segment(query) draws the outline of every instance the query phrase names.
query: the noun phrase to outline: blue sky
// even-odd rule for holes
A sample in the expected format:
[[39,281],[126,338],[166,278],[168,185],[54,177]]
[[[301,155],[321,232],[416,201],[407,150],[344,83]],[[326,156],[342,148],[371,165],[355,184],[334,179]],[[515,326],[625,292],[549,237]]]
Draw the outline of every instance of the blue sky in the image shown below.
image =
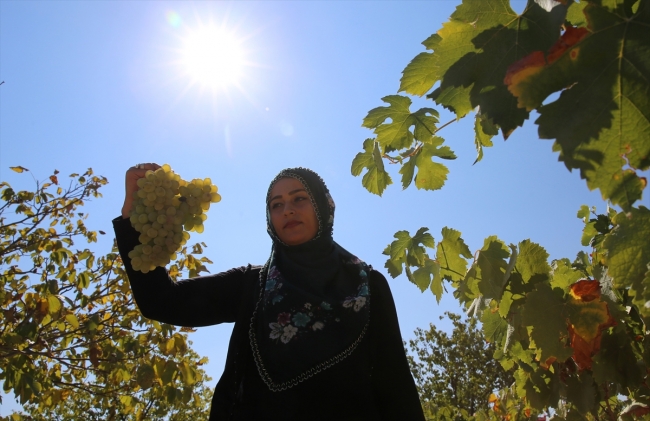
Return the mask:
[[[545,247],[552,258],[573,257],[580,248],[581,221],[575,215],[582,203],[604,210],[606,205],[597,192],[590,192],[577,173],[569,173],[551,151],[552,141],[539,140],[532,118],[505,142],[499,137],[476,166],[471,120],[456,122],[439,132],[460,158],[446,163],[451,170],[445,188],[435,192],[400,189],[397,167],[390,168],[395,182],[381,198],[368,193],[350,173],[350,164],[371,132],[360,125],[368,110],[383,104],[379,98],[397,92],[402,69],[423,48],[419,43],[438,30],[459,2],[449,1],[228,2],[4,1],[0,1],[0,81],[6,81],[0,88],[0,179],[17,188],[33,188],[32,177],[10,171],[9,166],[26,166],[37,179],[46,179],[56,168],[64,175],[92,167],[95,173],[106,176],[111,183],[103,189],[104,198],[86,204],[90,228],[108,232],[93,249],[99,253],[108,252],[113,239],[110,220],[119,214],[123,198],[123,177],[127,167],[142,162],[169,163],[184,179],[211,177],[224,199],[209,211],[204,235],[193,234],[191,239],[206,242],[212,273],[251,263],[260,265],[267,259],[271,243],[265,229],[264,197],[269,182],[283,167],[309,166],[323,176],[336,202],[335,240],[384,273],[382,251],[397,230],[415,231],[425,225],[438,240],[445,225],[461,231],[472,252],[482,247],[484,237],[495,234],[508,243],[529,238]],[[238,85],[215,91],[191,82],[181,61],[185,38],[194,30],[212,24],[234,32],[247,58]],[[403,277],[388,279],[395,298],[403,336],[408,340],[416,327],[425,327],[446,310],[461,311],[452,299],[445,297],[439,306],[430,292],[423,294]],[[210,358],[207,370],[216,383],[223,366],[231,326],[204,327],[190,336],[197,352]],[[2,416],[16,406],[7,395],[0,410]],[[417,98],[417,106],[433,106],[431,102]],[[513,1],[515,9],[523,9],[524,1]],[[441,123],[452,117],[441,110]],[[647,196],[641,203],[650,206]]]

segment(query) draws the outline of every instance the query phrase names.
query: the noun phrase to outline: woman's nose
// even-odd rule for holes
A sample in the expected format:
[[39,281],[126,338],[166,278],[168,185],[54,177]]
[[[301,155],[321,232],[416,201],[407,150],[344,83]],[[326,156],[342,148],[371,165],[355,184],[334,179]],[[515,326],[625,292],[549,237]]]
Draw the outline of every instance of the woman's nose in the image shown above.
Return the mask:
[[293,206],[289,203],[286,203],[284,207],[284,214],[286,215],[293,214],[294,212]]

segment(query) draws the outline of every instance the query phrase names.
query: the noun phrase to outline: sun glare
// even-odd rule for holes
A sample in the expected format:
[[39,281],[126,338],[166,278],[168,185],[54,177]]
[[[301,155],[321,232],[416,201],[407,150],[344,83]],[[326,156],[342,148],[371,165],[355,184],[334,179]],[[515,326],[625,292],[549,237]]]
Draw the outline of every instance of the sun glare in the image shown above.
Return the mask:
[[204,87],[209,87],[214,89],[223,88],[233,85],[237,85],[241,77],[245,63],[244,54],[241,43],[233,34],[215,26],[206,26],[190,33],[184,40],[183,55],[183,63],[187,73],[192,79],[194,83],[198,83]]

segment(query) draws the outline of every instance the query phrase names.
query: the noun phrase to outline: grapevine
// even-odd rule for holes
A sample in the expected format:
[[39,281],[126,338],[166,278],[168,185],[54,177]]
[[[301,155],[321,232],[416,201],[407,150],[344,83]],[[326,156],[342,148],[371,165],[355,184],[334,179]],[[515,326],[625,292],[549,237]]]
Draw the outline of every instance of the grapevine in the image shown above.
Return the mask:
[[133,269],[146,273],[159,266],[163,267],[177,258],[176,254],[190,238],[190,232],[202,233],[210,204],[222,200],[217,188],[209,178],[186,181],[172,171],[170,165],[166,164],[154,171],[147,171],[146,175],[137,182],[139,189],[135,194],[135,202],[130,214],[130,221],[135,230],[140,233],[139,238],[140,243],[129,254]]
[[[515,376],[513,388],[493,396],[491,414],[476,415],[476,419],[508,419],[545,411],[558,420],[596,419],[626,420],[650,414],[650,208],[639,204],[648,183],[645,172],[650,170],[650,96],[650,39],[647,34],[650,17],[650,0],[567,1],[528,0],[522,14],[517,14],[506,0],[462,0],[446,24],[421,43],[426,47],[404,69],[398,92],[427,98],[454,113],[457,120],[473,114],[477,163],[498,133],[506,139],[536,111],[539,138],[555,139],[553,149],[569,170],[578,170],[590,190],[598,189],[608,204],[607,214],[597,214],[584,205],[577,214],[585,223],[581,246],[591,246],[592,253],[579,252],[574,262],[566,258],[551,261],[543,247],[529,240],[509,245],[495,236],[487,237],[482,248],[473,254],[457,230],[445,227],[438,244],[424,226],[413,235],[399,230],[383,253],[388,256],[385,266],[392,278],[404,273],[421,291],[430,290],[439,302],[449,283],[455,297],[471,316],[480,318],[486,340],[499,346],[493,357]],[[450,170],[441,161],[457,158],[440,134],[439,112],[430,106],[413,110],[410,96],[395,93],[381,98],[385,104],[369,111],[361,124],[374,132],[351,163],[351,174],[362,177],[362,185],[370,192],[381,196],[393,181],[384,160],[400,166],[401,185],[405,189],[414,184],[417,189],[436,190],[443,188]]]

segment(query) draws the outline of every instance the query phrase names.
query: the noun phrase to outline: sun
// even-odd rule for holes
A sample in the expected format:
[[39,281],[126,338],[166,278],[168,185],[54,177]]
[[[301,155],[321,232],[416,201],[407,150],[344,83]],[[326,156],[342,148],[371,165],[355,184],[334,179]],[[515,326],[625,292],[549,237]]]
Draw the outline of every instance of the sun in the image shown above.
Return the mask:
[[233,85],[238,85],[241,78],[246,64],[245,55],[241,40],[237,38],[235,34],[217,26],[211,25],[201,27],[189,33],[183,40],[182,55],[182,63],[188,76],[192,79],[192,83],[196,83],[208,88],[217,89],[224,89]]

